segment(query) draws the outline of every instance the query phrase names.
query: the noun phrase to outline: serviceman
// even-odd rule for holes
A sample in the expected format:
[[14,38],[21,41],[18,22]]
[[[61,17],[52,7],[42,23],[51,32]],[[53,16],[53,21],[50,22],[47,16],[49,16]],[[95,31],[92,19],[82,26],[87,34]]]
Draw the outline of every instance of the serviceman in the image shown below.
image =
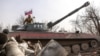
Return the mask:
[[31,15],[27,15],[29,16],[24,20],[23,24],[31,24],[33,22],[33,18],[32,20]]

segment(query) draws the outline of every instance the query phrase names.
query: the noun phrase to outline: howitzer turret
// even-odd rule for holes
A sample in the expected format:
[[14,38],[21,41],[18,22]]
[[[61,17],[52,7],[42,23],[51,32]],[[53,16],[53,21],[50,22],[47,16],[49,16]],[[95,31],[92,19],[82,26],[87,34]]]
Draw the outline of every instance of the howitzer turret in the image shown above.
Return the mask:
[[71,12],[60,19],[54,22],[55,23],[50,22],[47,24],[48,28],[51,28],[63,20],[75,13],[81,9],[88,6],[90,3],[88,2],[84,3],[83,5],[76,9]]
[[81,9],[89,5],[89,2],[87,2],[83,4],[83,5],[76,9],[71,12],[58,20],[54,22],[55,23],[50,22],[46,25],[45,23],[38,23],[36,22],[32,24],[22,25],[24,26],[17,25],[15,25],[11,28],[15,31],[18,30],[19,31],[23,30],[24,31],[36,31],[41,32],[45,31],[44,32],[49,30],[47,29],[50,29],[54,26],[59,23],[63,20],[75,13]]

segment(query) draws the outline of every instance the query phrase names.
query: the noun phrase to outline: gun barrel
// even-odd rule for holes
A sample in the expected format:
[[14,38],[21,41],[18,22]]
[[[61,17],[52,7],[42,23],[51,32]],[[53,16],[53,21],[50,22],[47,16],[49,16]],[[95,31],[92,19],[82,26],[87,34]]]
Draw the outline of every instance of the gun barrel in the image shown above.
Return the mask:
[[89,5],[90,3],[89,2],[85,2],[83,5],[69,13],[63,17],[53,23],[51,22],[48,23],[48,28],[51,28],[66,18],[70,16],[78,11],[83,8]]

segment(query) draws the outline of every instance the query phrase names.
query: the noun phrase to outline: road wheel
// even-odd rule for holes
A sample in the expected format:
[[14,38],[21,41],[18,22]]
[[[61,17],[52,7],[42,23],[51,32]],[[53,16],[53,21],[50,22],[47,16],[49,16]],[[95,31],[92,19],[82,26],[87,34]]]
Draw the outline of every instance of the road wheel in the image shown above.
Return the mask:
[[67,54],[71,53],[71,47],[67,46],[63,48],[65,48],[65,50],[69,53]]
[[98,46],[98,42],[96,40],[92,40],[90,43],[91,47],[96,48]]
[[73,45],[72,48],[73,53],[78,54],[80,51],[80,46],[78,45]]
[[82,50],[87,51],[89,48],[89,44],[88,43],[85,43],[81,44],[81,46]]

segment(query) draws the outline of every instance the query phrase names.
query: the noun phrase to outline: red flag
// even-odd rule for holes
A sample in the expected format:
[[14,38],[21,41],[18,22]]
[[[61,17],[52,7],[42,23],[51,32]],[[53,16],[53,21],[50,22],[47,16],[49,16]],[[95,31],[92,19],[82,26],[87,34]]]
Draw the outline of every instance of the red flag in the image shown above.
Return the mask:
[[29,15],[32,14],[32,10],[25,12],[25,15]]

